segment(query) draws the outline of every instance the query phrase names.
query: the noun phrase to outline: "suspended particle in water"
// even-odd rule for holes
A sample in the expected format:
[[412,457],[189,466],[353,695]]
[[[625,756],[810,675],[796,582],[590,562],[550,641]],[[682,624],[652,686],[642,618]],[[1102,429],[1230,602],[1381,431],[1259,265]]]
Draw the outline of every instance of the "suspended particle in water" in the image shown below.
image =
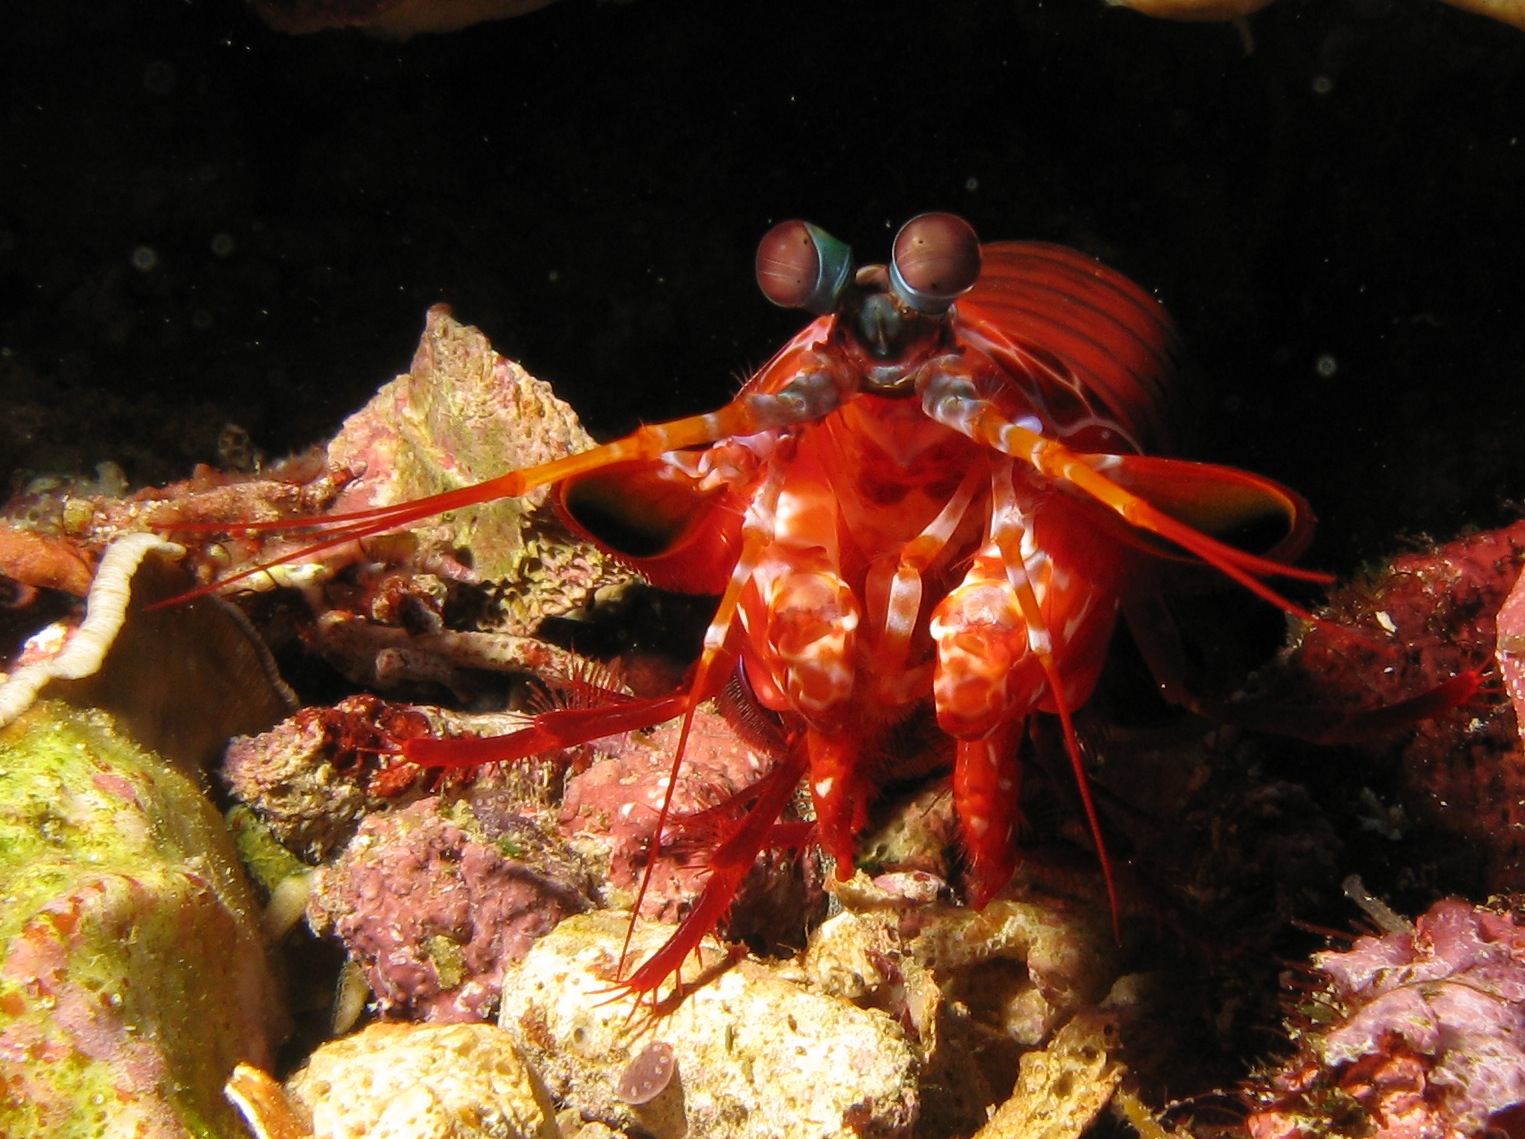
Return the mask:
[[676,1069],[676,1064],[673,1046],[664,1042],[652,1042],[644,1047],[626,1067],[617,1085],[616,1094],[621,1101],[633,1106],[649,1103],[664,1091],[671,1082]]
[[1335,375],[1338,369],[1338,362],[1333,355],[1325,353],[1316,358],[1315,365],[1315,371],[1319,377],[1327,379]]

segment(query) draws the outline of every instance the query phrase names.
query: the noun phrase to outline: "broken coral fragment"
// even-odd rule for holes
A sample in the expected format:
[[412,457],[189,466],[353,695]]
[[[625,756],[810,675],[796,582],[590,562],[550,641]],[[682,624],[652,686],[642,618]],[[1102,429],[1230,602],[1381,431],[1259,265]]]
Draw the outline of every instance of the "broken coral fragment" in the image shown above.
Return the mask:
[[1252,1139],[1306,1139],[1331,1134],[1359,1134],[1378,1139],[1416,1139],[1431,1136],[1453,1139],[1486,1134],[1496,1117],[1525,1105],[1525,928],[1516,909],[1478,907],[1451,898],[1437,903],[1409,928],[1358,938],[1349,950],[1315,953],[1291,1031],[1298,1050],[1290,1060],[1256,1082],[1249,1092],[1258,1109],[1247,1122]]
[[1022,1055],[1016,1088],[973,1139],[1079,1139],[1110,1101],[1127,1069],[1114,1056],[1118,1043],[1115,1027],[1105,1015],[1095,1012],[1076,1016],[1061,1027],[1045,1047]]
[[[447,307],[439,304],[428,311],[425,329],[408,372],[385,385],[365,407],[347,420],[327,450],[330,463],[366,472],[344,490],[334,507],[341,512],[392,505],[451,490],[588,449],[594,444],[569,406],[523,368],[497,354],[479,329],[455,321]],[[602,586],[628,580],[631,575],[589,544],[574,540],[550,511],[539,511],[549,492],[542,490],[454,511],[414,527],[418,563],[451,565],[462,551],[469,551],[470,573],[478,580],[517,582],[516,590],[536,587],[541,613],[571,610]],[[538,623],[538,615],[526,612],[511,631],[528,632]]]
[[[668,1139],[686,1135],[720,1139],[823,1139],[845,1135],[909,1136],[918,1112],[917,1059],[901,1028],[882,1012],[863,1009],[788,981],[779,968],[748,960],[710,976],[651,1026],[659,1039],[672,1047],[674,1070],[663,1090],[647,1103],[634,1106],[621,1096],[621,1078],[650,1039],[638,1031],[637,1012],[651,1003],[614,988],[629,918],[611,910],[569,918],[506,973],[501,1021],[557,1097],[588,1121]],[[644,960],[671,932],[672,926],[639,922],[630,939],[631,961]],[[713,969],[726,955],[712,938],[703,943],[704,968]]]
[[108,716],[45,700],[0,731],[0,878],[5,884],[0,926],[0,1134],[58,1139],[128,1133],[148,1139],[234,1133],[236,1118],[222,1097],[222,1086],[237,1061],[268,1065],[281,1017],[251,897],[220,819],[191,780],[120,735]]
[[[1101,910],[1053,898],[995,899],[981,912],[936,902],[909,907],[860,873],[852,881],[831,886],[846,908],[815,929],[800,964],[821,991],[886,1011],[905,1028],[922,1057],[921,1128],[928,1134],[967,1134],[979,1127],[1008,1095],[1018,1064],[1047,1049],[1051,1083],[1060,1057],[1079,1057],[1078,1044],[1056,1043],[1065,1026],[1093,1014],[1119,972],[1119,954]],[[1076,1117],[1084,1113],[1081,1102],[1093,1102],[1092,1114],[1107,1102],[1114,1082],[1082,1088],[1077,1083],[1112,1071],[1102,1060],[1077,1060],[1065,1089]],[[1111,1039],[1107,1050],[1115,1050],[1121,1041]]]
[[557,1139],[561,1135],[546,1088],[525,1063],[506,1032],[487,1024],[428,1025],[372,1024],[354,1035],[324,1044],[287,1083],[287,1094],[312,1121],[312,1139]]

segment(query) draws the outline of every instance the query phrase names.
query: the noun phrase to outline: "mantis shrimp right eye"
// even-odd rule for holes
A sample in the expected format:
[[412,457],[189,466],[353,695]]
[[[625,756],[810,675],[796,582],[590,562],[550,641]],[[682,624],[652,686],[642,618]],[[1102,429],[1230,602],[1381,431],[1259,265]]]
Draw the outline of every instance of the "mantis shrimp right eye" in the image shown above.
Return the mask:
[[963,219],[949,213],[926,213],[912,219],[901,228],[894,242],[890,268],[891,287],[898,298],[909,307],[926,316],[937,316],[947,311],[958,297],[971,288],[979,277],[982,262],[978,239],[972,227]]

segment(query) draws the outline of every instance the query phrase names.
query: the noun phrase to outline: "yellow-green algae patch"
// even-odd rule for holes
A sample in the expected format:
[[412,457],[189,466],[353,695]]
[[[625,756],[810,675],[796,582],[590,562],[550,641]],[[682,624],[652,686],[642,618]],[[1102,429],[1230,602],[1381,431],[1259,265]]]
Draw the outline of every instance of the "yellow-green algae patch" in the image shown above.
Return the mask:
[[195,783],[122,736],[105,714],[43,701],[0,732],[0,1134],[10,1137],[237,1136],[245,1134],[221,1092],[237,1060],[268,1067],[277,1003],[260,938],[252,897],[220,818]]

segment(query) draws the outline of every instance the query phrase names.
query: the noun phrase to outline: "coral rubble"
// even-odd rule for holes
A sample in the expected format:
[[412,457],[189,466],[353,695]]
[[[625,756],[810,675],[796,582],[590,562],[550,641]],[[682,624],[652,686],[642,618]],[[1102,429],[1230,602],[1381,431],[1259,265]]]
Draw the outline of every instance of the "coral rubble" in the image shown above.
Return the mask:
[[1477,907],[1450,898],[1439,902],[1413,924],[1358,938],[1350,948],[1316,954],[1306,986],[1299,986],[1291,1032],[1298,1052],[1280,1067],[1256,1080],[1249,1091],[1256,1108],[1248,1123],[1251,1139],[1312,1139],[1325,1136],[1359,1136],[1374,1139],[1465,1139],[1501,1131],[1517,1135],[1525,1096],[1525,927],[1517,906]]

